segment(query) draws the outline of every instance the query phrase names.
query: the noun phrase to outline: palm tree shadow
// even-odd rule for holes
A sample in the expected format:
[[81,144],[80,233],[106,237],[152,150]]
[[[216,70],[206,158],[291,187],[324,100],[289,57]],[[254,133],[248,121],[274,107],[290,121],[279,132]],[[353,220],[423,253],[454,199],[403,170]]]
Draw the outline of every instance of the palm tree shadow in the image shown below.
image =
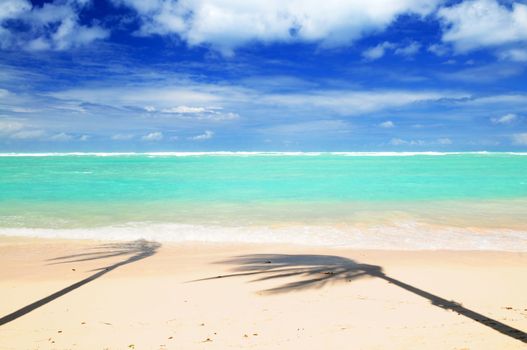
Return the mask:
[[161,246],[160,243],[143,240],[138,240],[130,242],[103,244],[96,247],[92,251],[49,259],[50,264],[61,264],[94,260],[101,260],[114,257],[123,257],[123,259],[115,263],[93,270],[97,272],[82,280],[68,286],[56,292],[17,310],[1,318],[0,319],[0,326],[10,322],[72,291],[120,267],[149,257],[155,254]]
[[299,291],[314,288],[320,288],[327,285],[342,282],[348,282],[367,277],[382,279],[407,291],[426,299],[434,306],[454,312],[510,337],[527,343],[527,334],[519,330],[467,308],[456,302],[448,300],[386,275],[380,266],[357,263],[350,259],[338,256],[320,255],[253,254],[236,257],[217,263],[235,265],[234,273],[197,280],[200,281],[221,278],[249,276],[256,277],[250,282],[257,282],[297,277],[297,281],[284,283],[275,287],[262,291],[271,294]]

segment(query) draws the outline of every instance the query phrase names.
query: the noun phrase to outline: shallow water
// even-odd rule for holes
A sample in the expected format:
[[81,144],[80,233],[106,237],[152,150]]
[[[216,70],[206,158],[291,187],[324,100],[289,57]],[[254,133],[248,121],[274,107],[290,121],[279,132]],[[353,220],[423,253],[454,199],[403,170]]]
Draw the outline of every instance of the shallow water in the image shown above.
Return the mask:
[[394,249],[487,249],[527,251],[527,155],[510,153],[402,153],[285,153],[203,153],[98,154],[47,154],[31,155],[11,154],[0,156],[0,232],[4,234],[55,237],[117,239],[147,238],[170,241],[255,242],[277,242]]

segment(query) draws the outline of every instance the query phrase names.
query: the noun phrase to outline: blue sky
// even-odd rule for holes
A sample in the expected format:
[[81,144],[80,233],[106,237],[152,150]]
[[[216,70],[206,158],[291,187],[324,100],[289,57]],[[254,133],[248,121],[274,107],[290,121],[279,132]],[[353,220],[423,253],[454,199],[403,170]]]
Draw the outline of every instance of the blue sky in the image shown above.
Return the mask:
[[269,151],[527,151],[527,1],[355,0],[131,0],[56,0],[52,1],[4,0],[0,1],[0,152],[47,151],[204,151],[224,150]]

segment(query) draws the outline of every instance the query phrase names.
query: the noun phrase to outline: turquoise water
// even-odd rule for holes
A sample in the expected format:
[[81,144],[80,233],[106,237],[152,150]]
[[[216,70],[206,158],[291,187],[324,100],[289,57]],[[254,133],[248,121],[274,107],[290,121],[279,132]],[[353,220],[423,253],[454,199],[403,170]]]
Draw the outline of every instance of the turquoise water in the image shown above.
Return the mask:
[[527,156],[523,154],[353,154],[191,154],[176,154],[86,155],[0,156],[0,227],[12,233],[14,229],[51,229],[75,229],[129,225],[145,227],[162,224],[234,227],[264,226],[270,222],[276,224],[331,225],[336,223],[357,226],[393,225],[400,221],[462,227],[469,226],[494,227],[519,230],[524,229],[524,202],[527,198]]
[[5,203],[11,201],[44,202],[69,202],[102,201],[107,202],[169,200],[184,202],[265,202],[281,200],[288,201],[406,201],[429,200],[518,198],[527,197],[527,156],[504,154],[489,155],[470,154],[464,155],[429,156],[344,156],[340,155],[294,156],[152,156],[144,155],[122,156],[0,157],[0,202]]

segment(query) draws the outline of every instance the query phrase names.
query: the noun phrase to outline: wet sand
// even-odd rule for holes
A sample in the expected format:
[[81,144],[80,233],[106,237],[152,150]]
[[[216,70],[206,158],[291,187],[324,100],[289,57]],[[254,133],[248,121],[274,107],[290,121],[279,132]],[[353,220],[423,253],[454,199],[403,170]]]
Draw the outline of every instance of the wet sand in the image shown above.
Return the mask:
[[282,245],[160,244],[152,242],[107,242],[33,239],[0,237],[0,349],[204,349],[208,348],[295,349],[351,348],[362,349],[524,349],[527,341],[527,253],[428,251],[363,251]]

